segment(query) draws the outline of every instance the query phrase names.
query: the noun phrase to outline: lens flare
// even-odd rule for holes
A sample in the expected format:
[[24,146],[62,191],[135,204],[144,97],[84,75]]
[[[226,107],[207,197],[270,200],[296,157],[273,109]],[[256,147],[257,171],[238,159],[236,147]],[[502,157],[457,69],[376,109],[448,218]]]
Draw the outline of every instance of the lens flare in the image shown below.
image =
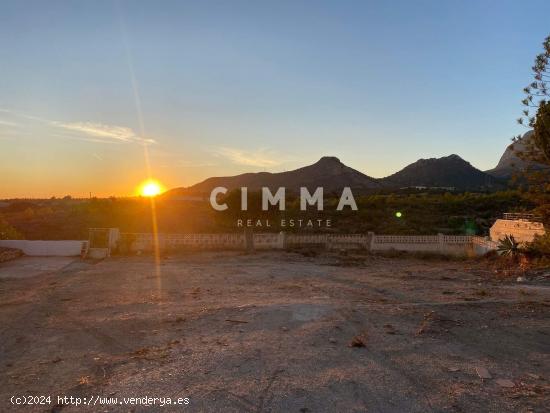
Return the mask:
[[160,194],[164,191],[163,187],[158,181],[152,180],[147,180],[141,184],[139,191],[139,195],[143,196],[144,197],[154,197]]

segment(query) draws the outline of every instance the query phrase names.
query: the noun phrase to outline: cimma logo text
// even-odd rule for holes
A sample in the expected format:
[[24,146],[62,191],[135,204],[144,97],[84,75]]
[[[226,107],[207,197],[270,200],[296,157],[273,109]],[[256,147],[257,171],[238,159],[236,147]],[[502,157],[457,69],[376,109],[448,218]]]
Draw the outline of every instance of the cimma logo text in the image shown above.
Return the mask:
[[[312,195],[306,187],[300,187],[300,211],[306,211],[308,206],[316,206],[318,211],[322,211],[324,207],[323,188],[318,186]],[[285,202],[286,191],[284,187],[279,187],[274,195],[268,187],[262,187],[262,210],[266,212],[271,204],[273,206],[278,205],[279,211],[284,211],[286,207]],[[357,206],[350,187],[346,187],[342,190],[336,210],[340,211],[349,206],[352,210],[357,210]],[[213,209],[220,211],[228,209],[227,204],[218,202],[218,196],[227,193],[227,188],[223,187],[216,187],[211,191],[210,198],[210,203]],[[241,187],[241,211],[246,211],[248,208],[248,187]]]

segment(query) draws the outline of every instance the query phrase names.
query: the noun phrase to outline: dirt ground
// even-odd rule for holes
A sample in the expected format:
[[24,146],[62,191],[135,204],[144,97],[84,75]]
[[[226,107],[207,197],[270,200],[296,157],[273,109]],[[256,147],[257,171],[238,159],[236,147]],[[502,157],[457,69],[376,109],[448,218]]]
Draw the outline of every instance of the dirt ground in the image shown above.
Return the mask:
[[[151,257],[110,258],[100,262],[24,257],[0,265],[0,411],[114,411],[273,412],[544,412],[550,405],[550,284],[541,282],[496,281],[486,263],[473,261],[438,261],[407,258],[357,257],[326,255],[310,257],[294,253],[210,253],[164,257],[158,277]],[[120,404],[125,397],[189,398],[189,404],[156,406]],[[58,402],[57,395],[99,401],[98,397],[116,398],[116,405],[75,406]],[[51,403],[18,406],[10,404],[11,396],[51,396]]]

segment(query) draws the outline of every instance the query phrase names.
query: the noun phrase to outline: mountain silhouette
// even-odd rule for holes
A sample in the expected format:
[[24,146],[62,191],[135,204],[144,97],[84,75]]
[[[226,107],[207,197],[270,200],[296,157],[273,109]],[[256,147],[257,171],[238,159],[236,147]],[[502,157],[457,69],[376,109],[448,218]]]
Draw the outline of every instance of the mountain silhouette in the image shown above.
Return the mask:
[[259,190],[263,187],[269,187],[272,191],[284,186],[288,192],[299,192],[299,187],[307,187],[310,192],[314,191],[317,187],[324,187],[324,193],[339,192],[345,187],[350,187],[359,193],[375,189],[381,188],[381,184],[375,179],[345,165],[337,157],[325,156],[315,163],[295,170],[277,173],[262,172],[254,173],[246,173],[234,176],[224,177],[212,177],[192,186],[185,188],[175,188],[164,194],[169,195],[187,194],[191,193],[199,194],[209,193],[214,187],[226,187],[228,191],[242,187],[246,187],[250,190]]
[[439,158],[421,159],[407,166],[398,172],[380,180],[385,187],[399,188],[408,187],[441,187],[452,188],[460,190],[484,190],[497,189],[502,187],[500,181],[476,168],[456,154]]
[[323,187],[325,193],[340,193],[344,187],[350,187],[354,193],[360,194],[371,193],[381,190],[394,190],[411,187],[442,188],[461,190],[495,190],[504,188],[501,180],[477,169],[456,154],[440,158],[421,159],[407,166],[398,172],[384,178],[376,179],[343,164],[338,158],[331,156],[325,156],[314,164],[293,170],[279,173],[260,172],[254,173],[246,173],[234,176],[220,177],[212,177],[189,187],[174,188],[163,194],[168,197],[209,194],[216,187],[224,187],[230,190],[246,187],[251,191],[259,190],[263,187],[269,187],[272,191],[284,186],[288,192],[298,193],[300,187],[307,187],[310,193],[318,187]]

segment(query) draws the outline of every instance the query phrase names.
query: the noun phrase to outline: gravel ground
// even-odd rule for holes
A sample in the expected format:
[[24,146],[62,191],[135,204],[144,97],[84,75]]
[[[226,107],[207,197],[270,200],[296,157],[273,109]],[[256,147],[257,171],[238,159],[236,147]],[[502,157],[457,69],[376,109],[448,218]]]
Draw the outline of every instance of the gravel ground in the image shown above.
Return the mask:
[[[158,275],[150,257],[111,258],[100,262],[60,261],[53,258],[23,258],[0,265],[0,411],[232,412],[544,412],[550,404],[550,286],[496,281],[484,262],[327,255],[309,257],[292,253],[198,253],[164,258]],[[189,398],[189,405],[102,405],[96,397],[117,398],[117,404],[128,397]],[[52,396],[50,403],[14,407],[10,401],[12,395]],[[97,401],[95,406],[80,406],[58,403],[59,395]]]

